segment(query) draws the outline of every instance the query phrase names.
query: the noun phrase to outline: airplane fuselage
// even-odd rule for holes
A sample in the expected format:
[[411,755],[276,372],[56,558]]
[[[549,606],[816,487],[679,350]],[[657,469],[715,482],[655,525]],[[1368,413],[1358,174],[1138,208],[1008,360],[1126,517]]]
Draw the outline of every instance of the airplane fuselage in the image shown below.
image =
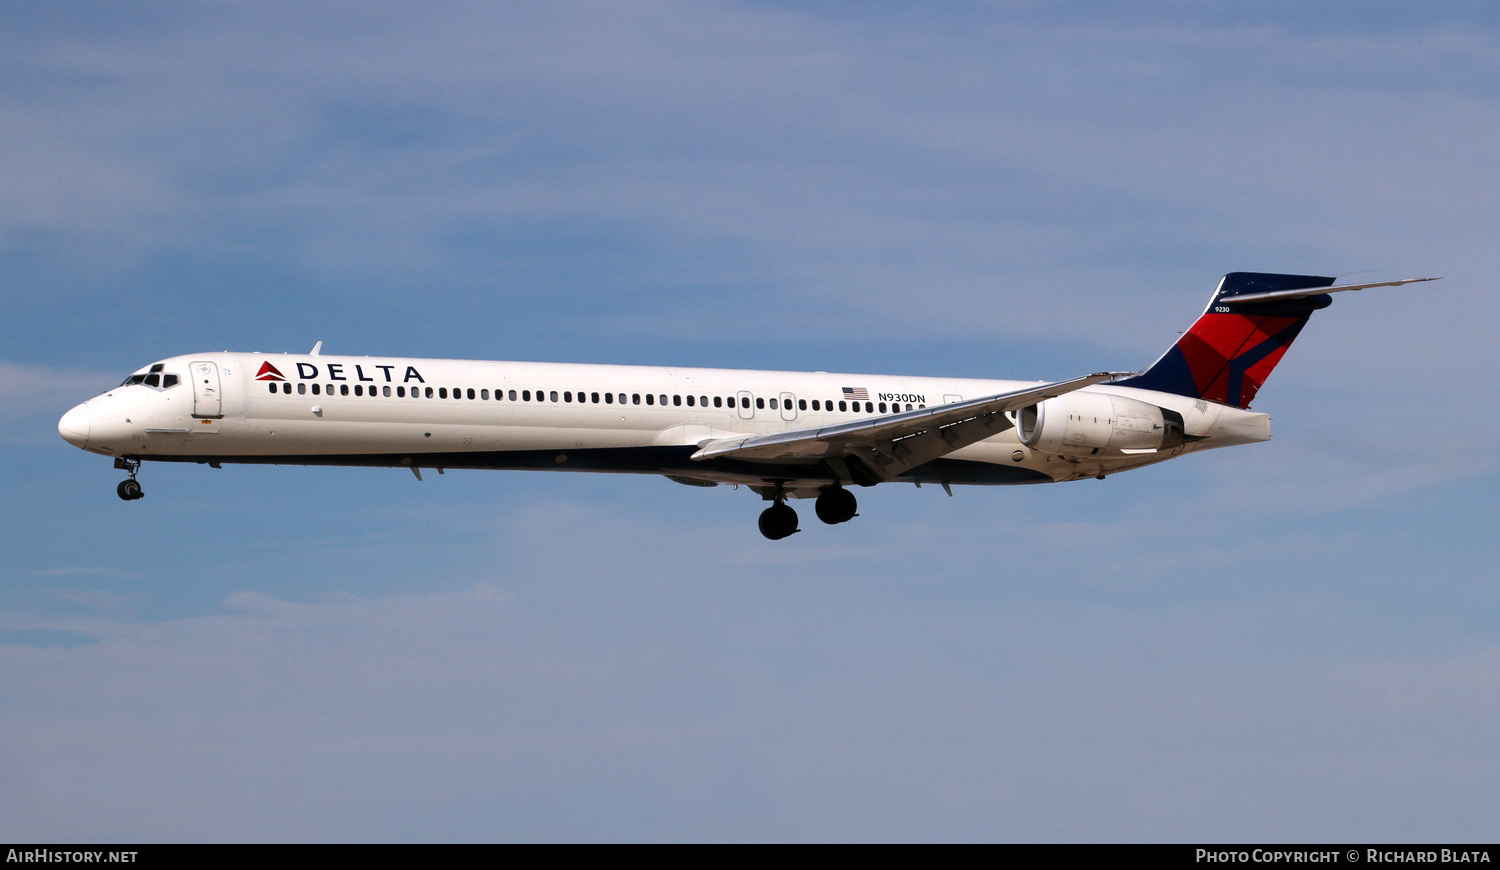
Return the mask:
[[1058,482],[1106,476],[1201,450],[1269,440],[1270,416],[1248,410],[1266,379],[1314,312],[1332,305],[1331,294],[1436,280],[1429,278],[1337,285],[1331,277],[1235,271],[1223,276],[1201,315],[1154,364],[1136,373],[1099,372],[1054,382],[940,378],[891,375],[341,356],[310,354],[203,353],[165,359],[131,375],[122,385],[72,409],[59,422],[60,435],[76,446],[111,457],[131,475],[116,490],[125,501],[143,497],[136,475],[142,461],[370,466],[405,468],[453,468],[646,473],[694,486],[745,485],[771,503],[759,516],[760,532],[774,541],[798,532],[799,520],[787,500],[814,497],[817,518],[830,525],[857,517],[857,500],[849,487],[892,482],[985,485]]
[[[736,436],[813,429],[1024,389],[1032,382],[835,373],[219,352],[172,357],[142,369],[123,384],[73,409],[59,424],[64,438],[88,451],[131,460],[616,472],[662,474],[684,483],[775,487],[789,496],[815,495],[819,488],[839,484],[842,468],[825,462],[765,462],[731,458],[692,459],[701,444]],[[1131,398],[1181,414],[1190,440],[1167,449],[1048,452],[1023,445],[1014,427],[891,478],[895,481],[947,484],[1017,484],[1083,479],[1150,464],[1187,452],[1269,438],[1268,416],[1185,396],[1098,384],[1081,391]]]

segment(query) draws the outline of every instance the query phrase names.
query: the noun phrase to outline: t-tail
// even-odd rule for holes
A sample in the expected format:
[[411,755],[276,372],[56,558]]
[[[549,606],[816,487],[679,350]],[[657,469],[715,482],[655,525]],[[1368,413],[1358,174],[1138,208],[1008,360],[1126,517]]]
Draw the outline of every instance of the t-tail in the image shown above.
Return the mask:
[[1332,277],[1244,272],[1225,274],[1205,310],[1178,342],[1149,368],[1116,384],[1194,397],[1247,409],[1268,377],[1314,312],[1333,304],[1330,293],[1434,280],[1427,278],[1336,286]]

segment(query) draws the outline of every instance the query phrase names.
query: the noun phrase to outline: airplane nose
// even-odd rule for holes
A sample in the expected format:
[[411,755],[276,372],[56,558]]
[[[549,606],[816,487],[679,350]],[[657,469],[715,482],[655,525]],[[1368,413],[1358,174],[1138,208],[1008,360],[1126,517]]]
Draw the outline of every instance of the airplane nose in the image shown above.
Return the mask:
[[87,444],[90,432],[90,413],[86,402],[73,408],[63,415],[58,424],[59,434],[69,443],[77,447],[83,448]]

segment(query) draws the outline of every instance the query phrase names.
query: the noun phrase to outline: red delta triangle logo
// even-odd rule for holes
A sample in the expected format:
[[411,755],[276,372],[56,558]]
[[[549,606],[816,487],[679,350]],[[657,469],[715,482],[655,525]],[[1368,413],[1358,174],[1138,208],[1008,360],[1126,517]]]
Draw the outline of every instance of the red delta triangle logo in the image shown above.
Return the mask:
[[287,379],[268,360],[262,363],[255,379],[259,381],[284,381]]

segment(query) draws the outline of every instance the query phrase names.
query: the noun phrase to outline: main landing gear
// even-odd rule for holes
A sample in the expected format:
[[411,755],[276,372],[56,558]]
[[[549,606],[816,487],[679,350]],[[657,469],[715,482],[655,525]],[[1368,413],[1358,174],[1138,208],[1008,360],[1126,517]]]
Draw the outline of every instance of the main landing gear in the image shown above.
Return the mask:
[[773,540],[783,539],[798,531],[798,518],[796,512],[784,502],[783,497],[777,497],[774,504],[762,512],[759,519],[759,529],[766,538]]
[[120,498],[127,501],[143,498],[143,490],[136,478],[141,464],[140,459],[122,458],[116,460],[116,467],[128,470],[129,478],[121,482],[117,487],[117,493]]
[[[766,497],[774,499],[774,504],[763,511],[759,519],[759,529],[767,539],[780,540],[798,532],[798,516],[794,509],[787,505],[785,493],[779,489]],[[857,500],[853,493],[840,486],[831,486],[823,489],[815,502],[815,512],[821,521],[828,524],[837,524],[849,521],[857,515]]]
[[815,511],[819,519],[827,524],[837,524],[849,521],[857,515],[857,500],[853,493],[842,487],[830,487],[824,489],[815,502]]

